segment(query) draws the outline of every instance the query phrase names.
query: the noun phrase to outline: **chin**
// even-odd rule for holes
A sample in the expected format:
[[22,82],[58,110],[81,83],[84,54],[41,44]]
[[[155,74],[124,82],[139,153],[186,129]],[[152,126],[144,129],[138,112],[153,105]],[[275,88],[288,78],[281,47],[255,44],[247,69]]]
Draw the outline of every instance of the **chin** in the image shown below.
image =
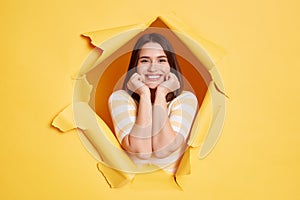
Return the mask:
[[156,89],[157,88],[159,84],[153,84],[149,83],[151,84],[147,84],[148,88],[152,89]]

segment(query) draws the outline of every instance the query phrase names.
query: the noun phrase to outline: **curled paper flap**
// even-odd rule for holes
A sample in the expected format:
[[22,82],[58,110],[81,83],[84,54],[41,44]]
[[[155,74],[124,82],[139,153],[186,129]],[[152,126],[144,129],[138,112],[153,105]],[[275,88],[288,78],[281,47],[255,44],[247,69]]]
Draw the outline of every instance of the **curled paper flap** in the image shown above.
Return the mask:
[[93,86],[89,84],[89,82],[87,80],[85,75],[82,76],[77,78],[76,82],[75,83],[75,88],[73,95],[73,102],[89,102],[90,98],[90,94],[92,90]]
[[94,111],[87,103],[82,102],[74,103],[74,115],[77,128],[82,129],[84,134],[94,147],[101,156],[103,163],[107,164],[110,167],[118,170],[123,169],[123,171],[135,172],[137,170],[136,166],[127,155],[121,147],[114,135],[111,131],[103,121]]
[[211,91],[214,86],[212,81],[209,85],[208,89],[205,96],[201,106],[196,116],[190,133],[190,137],[188,141],[188,145],[192,147],[200,147],[208,133],[211,123],[213,114],[212,113],[213,108]]
[[84,73],[80,73],[86,71],[86,70],[89,71],[95,64],[102,54],[103,52],[103,50],[97,47],[95,47],[90,53],[87,58],[82,64],[80,69],[82,70],[80,72],[79,70],[76,74],[74,79],[80,79],[82,77],[86,77],[86,74]]
[[80,137],[83,143],[91,154],[99,161],[98,165],[98,169],[103,173],[107,181],[111,187],[118,187],[126,183],[134,177],[134,175],[117,170],[115,169],[121,169],[133,172],[139,171],[138,170],[135,165],[123,150],[111,131],[110,130],[100,117],[98,117],[94,111],[90,107],[86,102],[77,102],[70,105],[57,115],[53,121],[52,125],[58,128],[63,132],[68,131],[75,128],[80,129]]
[[178,186],[179,186],[182,190],[183,186],[182,176],[189,175],[191,173],[190,158],[190,147],[188,147],[185,152],[183,156],[182,157],[174,178]]
[[221,134],[222,129],[225,116],[225,96],[217,90],[214,80],[209,85],[208,90],[202,104],[200,109],[197,114],[190,134],[190,138],[187,144],[193,147],[201,147],[199,156],[202,159],[210,153],[217,142]]
[[211,91],[213,109],[212,110],[212,116],[210,126],[206,137],[204,141],[201,146],[200,155],[199,155],[201,159],[208,155],[216,144],[221,134],[221,129],[222,131],[225,115],[225,96],[217,90],[216,85],[214,84]]
[[56,116],[52,122],[52,126],[56,127],[57,128],[62,132],[66,132],[76,128],[76,127],[74,119],[73,109],[72,105],[70,105],[68,106]]
[[124,173],[120,173],[120,171],[113,169],[100,162],[97,165],[98,169],[102,174],[105,178],[107,182],[111,188],[118,188],[123,186],[132,180],[134,176],[129,174]]
[[211,98],[211,106],[207,106],[212,109],[210,113],[211,113],[210,117],[208,118],[212,121],[210,121],[210,126],[204,141],[201,146],[199,157],[202,159],[208,155],[216,144],[221,134],[225,118],[225,109],[226,105],[225,104],[226,96],[224,93],[224,86],[221,78],[216,67],[215,67],[210,70],[210,74],[212,75],[213,80],[210,84],[208,91]]
[[198,59],[203,63],[205,67],[209,70],[215,66],[216,61],[220,60],[226,53],[224,49],[210,41],[209,41],[203,37],[198,33],[197,33],[189,27],[181,20],[174,15],[170,14],[168,15],[159,16],[160,19],[181,39],[183,43],[185,43]]
[[[87,72],[91,70],[103,61],[109,56],[125,44],[131,39],[139,33],[144,30],[148,27],[147,24],[138,24],[136,25],[126,26],[119,28],[115,28],[102,30],[94,32],[91,32],[83,34],[82,35],[90,38],[93,45],[103,50],[101,57],[98,58],[93,65],[87,65],[81,68],[80,74],[82,75],[87,73]],[[122,33],[121,35],[119,34]]]

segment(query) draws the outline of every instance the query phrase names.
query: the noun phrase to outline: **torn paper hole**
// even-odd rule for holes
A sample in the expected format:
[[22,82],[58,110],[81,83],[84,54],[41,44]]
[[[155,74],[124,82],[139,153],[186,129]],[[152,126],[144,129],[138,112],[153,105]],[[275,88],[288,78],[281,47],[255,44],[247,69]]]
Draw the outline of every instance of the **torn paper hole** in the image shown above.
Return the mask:
[[[225,104],[224,95],[217,91],[214,84],[215,82],[222,83],[213,61],[199,41],[189,37],[190,30],[188,31],[171,17],[160,17],[148,23],[139,25],[107,30],[85,34],[97,48],[93,50],[91,54],[79,72],[78,81],[75,86],[74,94],[74,98],[72,106],[74,114],[72,124],[80,130],[80,137],[84,145],[100,164],[98,166],[102,173],[106,178],[111,187],[119,187],[133,178],[136,173],[146,173],[160,169],[159,167],[151,165],[138,166],[130,159],[117,140],[114,133],[113,124],[108,110],[107,103],[109,95],[116,89],[120,89],[126,73],[127,64],[129,60],[133,44],[139,36],[148,32],[157,32],[166,36],[173,45],[182,69],[185,81],[185,89],[194,92],[197,98],[200,106],[191,129],[188,144],[191,147],[201,147],[200,157],[206,156],[211,150],[215,144],[220,134],[225,113]],[[190,173],[189,164],[189,154],[185,153],[174,176],[176,176],[176,181],[180,183],[180,176],[186,174]],[[60,117],[63,112],[54,120],[54,125],[58,127],[62,126],[62,121],[71,119]],[[106,33],[111,33],[110,37],[103,37]]]

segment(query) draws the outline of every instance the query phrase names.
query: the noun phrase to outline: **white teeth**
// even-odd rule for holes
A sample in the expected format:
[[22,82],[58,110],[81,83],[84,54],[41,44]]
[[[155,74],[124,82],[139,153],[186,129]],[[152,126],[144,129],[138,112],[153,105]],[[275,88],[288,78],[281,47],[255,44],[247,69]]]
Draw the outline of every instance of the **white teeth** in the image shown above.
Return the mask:
[[147,77],[150,79],[156,79],[160,77],[159,75],[148,75]]

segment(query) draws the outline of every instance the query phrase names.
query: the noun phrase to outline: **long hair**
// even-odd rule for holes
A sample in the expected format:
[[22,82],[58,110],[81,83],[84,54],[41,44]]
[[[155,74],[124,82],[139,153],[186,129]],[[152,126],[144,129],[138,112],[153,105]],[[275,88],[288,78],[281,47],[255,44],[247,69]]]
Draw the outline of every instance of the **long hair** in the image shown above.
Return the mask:
[[132,52],[132,53],[129,65],[122,89],[126,91],[138,102],[139,102],[139,95],[133,92],[129,91],[127,87],[127,83],[132,75],[137,72],[136,68],[139,60],[140,52],[143,46],[147,43],[151,42],[160,44],[163,49],[165,54],[166,54],[168,62],[170,66],[170,71],[175,74],[178,79],[180,84],[180,88],[174,91],[167,94],[166,98],[167,102],[170,101],[176,97],[182,92],[183,86],[183,79],[181,74],[181,70],[172,46],[168,40],[163,36],[161,34],[155,33],[149,33],[151,34],[146,34],[141,36],[136,43]]

